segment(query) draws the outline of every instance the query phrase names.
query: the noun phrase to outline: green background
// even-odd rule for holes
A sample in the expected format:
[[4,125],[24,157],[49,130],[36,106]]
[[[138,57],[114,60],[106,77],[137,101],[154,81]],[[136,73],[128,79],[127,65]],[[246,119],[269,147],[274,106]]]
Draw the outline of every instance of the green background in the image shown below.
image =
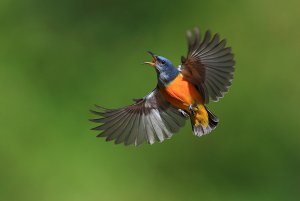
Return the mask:
[[[300,200],[300,132],[299,128],[300,70],[299,52],[300,48],[300,0],[282,1],[265,0],[233,1],[137,1],[47,0],[0,0],[0,154],[0,201],[36,201],[161,200],[263,201]],[[142,97],[156,86],[156,76],[154,70],[139,63],[150,59],[145,51],[149,50],[169,58],[178,66],[180,57],[186,54],[185,31],[195,26],[220,33],[232,48],[235,55],[236,65],[235,78],[229,93],[219,102],[209,106],[220,119],[220,124],[213,134],[199,138],[193,136],[189,123],[170,140],[150,146],[146,144],[139,147],[116,145],[95,137],[97,133],[89,130],[94,124],[87,120],[94,116],[87,111],[96,103],[111,108],[130,104],[132,98]]]

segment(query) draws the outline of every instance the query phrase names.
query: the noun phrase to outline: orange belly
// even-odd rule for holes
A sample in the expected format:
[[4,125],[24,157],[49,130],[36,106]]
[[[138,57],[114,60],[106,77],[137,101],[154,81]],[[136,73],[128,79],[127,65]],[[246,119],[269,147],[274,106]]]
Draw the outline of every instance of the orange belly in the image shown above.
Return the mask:
[[193,104],[203,104],[203,100],[200,94],[194,85],[188,81],[180,74],[169,84],[169,85],[162,89],[161,90],[162,93],[166,100],[173,105],[178,108],[188,111],[188,107]]

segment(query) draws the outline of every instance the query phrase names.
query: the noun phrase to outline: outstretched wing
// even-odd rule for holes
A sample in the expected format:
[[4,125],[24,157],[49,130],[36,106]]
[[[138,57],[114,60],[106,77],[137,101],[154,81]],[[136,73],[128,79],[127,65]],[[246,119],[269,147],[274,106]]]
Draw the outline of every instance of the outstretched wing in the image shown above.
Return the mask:
[[214,101],[217,101],[224,96],[224,93],[228,91],[229,87],[231,86],[231,82],[233,78],[234,66],[235,62],[233,58],[233,54],[231,52],[231,48],[226,47],[226,40],[220,40],[219,34],[211,35],[210,31],[206,31],[203,40],[201,40],[199,29],[196,28],[192,31],[187,31],[188,49],[187,58],[182,57],[181,60],[182,62],[181,69],[183,76],[197,86],[199,90],[204,97],[206,103],[208,103],[210,99]]
[[103,131],[96,137],[105,137],[107,141],[114,140],[116,144],[123,143],[126,145],[132,144],[137,145],[141,144],[145,141],[151,144],[157,141],[161,142],[166,139],[170,138],[174,133],[178,131],[180,127],[184,126],[186,118],[175,108],[170,105],[163,97],[159,91],[156,89],[142,99],[137,99],[135,104],[123,108],[115,109],[107,109],[97,106],[101,111],[91,111],[95,114],[100,116],[100,118],[90,120],[97,123],[101,123],[103,124],[91,130],[98,130]]

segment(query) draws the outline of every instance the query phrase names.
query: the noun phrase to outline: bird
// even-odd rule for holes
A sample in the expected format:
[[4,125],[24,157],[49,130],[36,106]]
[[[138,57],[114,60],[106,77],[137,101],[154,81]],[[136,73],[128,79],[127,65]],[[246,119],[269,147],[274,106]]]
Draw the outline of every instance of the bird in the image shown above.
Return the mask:
[[210,133],[217,127],[219,120],[217,116],[208,108],[207,104],[212,101],[217,102],[229,89],[232,83],[235,66],[234,56],[230,47],[226,47],[226,39],[221,39],[218,33],[212,34],[208,29],[201,38],[200,29],[196,27],[186,32],[188,46],[187,57],[182,56],[180,65],[175,67],[170,60],[162,56],[157,55],[148,50],[148,53],[152,56],[152,61],[143,63],[154,67],[157,77],[157,85],[151,92],[142,98],[133,99],[134,103],[128,106],[115,109],[109,109],[96,105],[96,110],[90,111],[98,117],[89,120],[99,124],[91,130],[101,131],[96,137],[102,137],[109,141],[113,141],[117,144],[133,145],[137,146],[146,142],[150,144],[163,141],[170,138],[184,126],[186,121],[190,120],[193,134],[199,137]]

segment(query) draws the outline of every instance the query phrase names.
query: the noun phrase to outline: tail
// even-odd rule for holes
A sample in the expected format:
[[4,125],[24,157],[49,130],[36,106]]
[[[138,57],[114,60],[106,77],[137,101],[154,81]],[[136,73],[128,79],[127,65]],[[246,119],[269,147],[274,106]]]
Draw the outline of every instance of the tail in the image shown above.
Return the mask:
[[213,130],[215,129],[219,121],[216,115],[213,114],[207,107],[202,105],[202,106],[199,107],[202,109],[197,109],[199,110],[195,111],[195,115],[191,118],[191,122],[193,130],[193,132],[195,135],[200,137],[200,136],[208,134]]

